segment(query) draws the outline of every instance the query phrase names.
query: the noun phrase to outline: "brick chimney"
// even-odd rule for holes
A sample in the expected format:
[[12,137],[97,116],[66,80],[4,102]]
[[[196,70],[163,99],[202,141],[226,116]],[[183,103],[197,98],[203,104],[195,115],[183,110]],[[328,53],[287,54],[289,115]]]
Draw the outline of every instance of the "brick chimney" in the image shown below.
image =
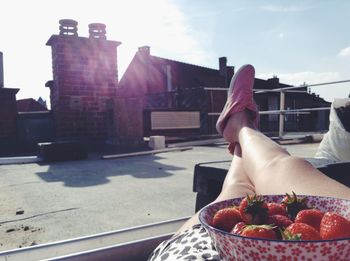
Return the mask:
[[234,73],[234,67],[232,66],[227,66],[227,58],[225,57],[220,57],[219,60],[219,74],[224,77],[224,81],[225,87],[228,87],[231,79]]
[[122,43],[115,41],[106,40],[106,28],[105,24],[95,23],[89,25],[89,37],[82,37],[78,36],[77,22],[69,19],[64,19],[59,21],[59,35],[52,35],[46,44],[52,48],[52,57],[53,81],[49,81],[47,85],[50,89],[51,106],[55,122],[57,140],[87,140],[91,142],[99,142],[108,140],[108,133],[112,124],[109,120],[109,102],[114,98],[118,82],[117,59],[117,47]]
[[279,78],[275,75],[271,78],[267,79],[267,83],[270,89],[280,88],[278,87],[280,87]]
[[224,82],[225,86],[228,86],[227,71],[227,58],[225,57],[220,57],[219,60],[219,71],[220,75],[224,77]]

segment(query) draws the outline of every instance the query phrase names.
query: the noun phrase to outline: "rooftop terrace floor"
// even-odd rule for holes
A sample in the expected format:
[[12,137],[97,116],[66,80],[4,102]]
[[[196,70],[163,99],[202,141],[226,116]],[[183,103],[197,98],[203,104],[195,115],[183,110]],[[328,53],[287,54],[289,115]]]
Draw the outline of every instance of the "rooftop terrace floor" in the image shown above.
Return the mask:
[[[189,150],[163,153],[159,154],[116,159],[103,160],[93,156],[86,160],[61,162],[46,164],[33,163],[29,164],[5,165],[0,165],[0,207],[1,211],[0,222],[0,251],[94,234],[129,227],[193,215],[195,206],[195,194],[192,190],[194,165],[198,163],[225,160],[230,160],[231,156],[227,153],[225,144],[216,146],[196,146]],[[304,157],[312,157],[317,149],[318,143],[283,146],[293,155]]]

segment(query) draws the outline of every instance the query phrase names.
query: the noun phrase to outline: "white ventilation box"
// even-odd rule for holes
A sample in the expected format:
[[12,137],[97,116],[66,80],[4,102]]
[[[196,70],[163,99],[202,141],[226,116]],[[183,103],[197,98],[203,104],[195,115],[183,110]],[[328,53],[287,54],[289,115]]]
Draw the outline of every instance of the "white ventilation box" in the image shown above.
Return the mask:
[[149,147],[155,150],[162,149],[166,148],[165,147],[165,136],[150,136],[149,141]]

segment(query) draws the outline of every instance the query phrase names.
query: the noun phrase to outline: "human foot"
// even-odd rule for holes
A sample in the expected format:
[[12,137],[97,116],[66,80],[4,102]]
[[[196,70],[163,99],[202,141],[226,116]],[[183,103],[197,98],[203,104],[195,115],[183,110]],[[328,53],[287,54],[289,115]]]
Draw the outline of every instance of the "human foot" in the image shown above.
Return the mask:
[[[252,65],[244,65],[238,70],[232,79],[228,90],[227,99],[226,103],[218,119],[216,124],[216,128],[219,133],[223,135],[226,126],[231,116],[236,114],[240,112],[246,111],[250,113],[249,118],[253,123],[253,127],[257,128],[258,124],[259,116],[256,105],[253,98],[253,91],[255,70]],[[238,139],[237,130],[231,130],[226,132],[225,139],[231,142],[228,147],[229,152],[233,154],[235,147],[235,143]]]
[[254,79],[255,71],[253,65],[244,65],[237,71],[231,81],[230,86],[228,90],[227,101],[217,121],[216,125],[217,131],[221,134],[223,134],[226,125],[231,115],[247,110],[251,111],[253,122],[254,120],[256,127],[258,123],[258,114],[256,105],[253,99],[253,91]]
[[230,142],[230,144],[228,148],[231,153],[233,153],[235,147],[235,143],[238,142],[238,138],[240,130],[244,127],[247,127],[255,129],[256,128],[255,124],[253,120],[252,113],[246,109],[245,110],[238,112],[237,112],[230,116],[226,123],[223,133],[223,137],[224,137],[226,141]]

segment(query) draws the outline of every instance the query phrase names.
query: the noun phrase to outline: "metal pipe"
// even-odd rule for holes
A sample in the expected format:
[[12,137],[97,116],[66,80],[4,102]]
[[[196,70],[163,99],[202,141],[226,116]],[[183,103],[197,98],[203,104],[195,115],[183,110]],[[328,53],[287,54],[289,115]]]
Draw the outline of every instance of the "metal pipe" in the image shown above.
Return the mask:
[[[306,111],[299,111],[301,112],[289,110],[285,110],[284,113],[285,114],[310,114],[310,112]],[[259,114],[263,115],[274,114],[280,114],[280,113],[279,109],[278,111],[259,111]],[[220,114],[220,112],[208,112],[208,116],[219,116]]]
[[342,80],[340,81],[327,82],[323,83],[311,84],[304,85],[301,87],[311,87],[318,86],[327,85],[334,84],[345,83],[350,82],[350,80]]
[[[280,92],[280,90],[278,89],[253,89],[253,93],[254,92],[258,94],[260,93],[273,92]],[[214,87],[204,87],[202,88],[206,91],[228,91],[228,88],[224,88],[220,87],[216,88]],[[307,91],[296,91],[290,90],[292,91],[287,91],[285,92],[296,93],[307,93]],[[300,88],[302,87],[298,87],[296,88]]]
[[284,114],[285,106],[285,93],[282,89],[280,92],[280,106],[279,125],[279,138],[282,138],[284,133],[284,118],[285,112]]
[[[276,114],[280,114],[280,111],[278,110],[274,111],[259,111],[259,114],[262,115]],[[287,110],[285,110],[284,113],[287,114],[310,114],[310,112],[303,111],[301,112],[295,112]]]
[[228,88],[218,87],[219,88],[211,87],[203,87],[204,90],[213,91],[228,91]]
[[4,251],[0,252],[0,261],[35,260],[41,260],[68,255],[85,251],[90,251],[95,249],[114,246],[118,244],[123,244],[140,240],[147,240],[150,238],[168,234],[173,234],[189,217],[170,220],[123,229],[101,233],[87,236],[55,242],[37,245],[35,246]]
[[166,65],[166,71],[167,87],[167,91],[169,92],[173,91],[172,82],[172,76],[171,69],[171,65]]
[[[263,89],[253,89],[253,91],[257,93],[270,92],[278,92],[282,90],[286,91],[287,90],[297,89],[301,88],[310,87],[320,86],[333,84],[337,84],[350,82],[350,80],[340,80],[342,81],[337,81],[321,83],[311,84],[307,84],[299,86],[291,86],[282,88],[270,89],[269,90]],[[213,90],[222,91],[226,91],[229,89],[220,87],[217,88],[213,87],[203,87],[205,91],[206,90]]]
[[[274,92],[280,92],[280,89],[253,89],[253,92],[257,93]],[[215,88],[217,87],[203,87],[204,90],[209,91],[228,91],[228,88],[219,87]],[[308,92],[306,91],[287,91],[290,92]],[[301,87],[295,87],[298,88],[303,88]]]
[[282,112],[287,113],[295,113],[302,112],[313,111],[326,110],[330,110],[330,107],[321,107],[317,108],[318,107],[314,108],[307,108],[297,109],[285,110]]
[[[317,108],[310,108],[294,109],[281,111],[285,114],[296,114],[301,113],[299,114],[304,114],[311,111],[317,111],[326,110],[330,110],[330,107],[321,107]],[[269,111],[259,111],[259,114],[264,114],[262,115],[271,114],[280,114],[280,110],[273,110]],[[209,116],[216,116],[221,114],[218,111],[217,113],[213,112],[214,113],[208,113]]]
[[4,87],[4,77],[3,62],[3,54],[4,53],[0,52],[0,88]]
[[[254,90],[255,94],[258,94],[270,92],[279,92],[282,90],[276,90],[274,89],[268,90],[254,89],[253,92]],[[284,90],[285,93],[307,93],[306,89],[305,91],[300,90],[302,91],[294,90]]]
[[334,84],[345,83],[350,82],[350,80],[343,80],[341,81],[337,81],[321,83],[313,84],[308,84],[310,85],[306,84],[301,86],[293,86],[281,88],[272,89],[271,91],[276,91],[296,89],[300,88],[311,87],[326,85]]

